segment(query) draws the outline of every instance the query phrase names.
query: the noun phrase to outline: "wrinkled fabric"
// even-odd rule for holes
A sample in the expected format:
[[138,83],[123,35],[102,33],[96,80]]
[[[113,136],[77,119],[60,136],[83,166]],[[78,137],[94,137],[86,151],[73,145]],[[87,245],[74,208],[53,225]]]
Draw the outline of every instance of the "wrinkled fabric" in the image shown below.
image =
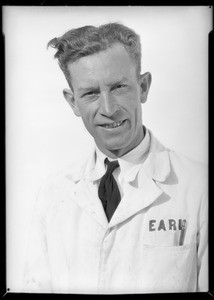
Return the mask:
[[[28,252],[24,277],[24,290],[32,292],[78,293],[97,294],[192,292],[208,290],[208,263],[207,256],[208,248],[207,235],[208,213],[207,186],[207,167],[191,160],[164,147],[150,132],[151,138],[149,152],[145,161],[134,169],[123,183],[123,195],[119,204],[109,223],[98,195],[98,182],[89,178],[96,162],[95,150],[91,153],[86,163],[71,167],[50,179],[42,188],[35,207],[35,212],[30,234]],[[186,222],[185,232],[182,245],[180,245],[182,226]]]
[[120,192],[117,183],[112,174],[115,169],[119,167],[119,165],[118,161],[114,161],[110,162],[107,157],[105,160],[105,164],[107,165],[107,170],[103,177],[101,179],[98,190],[98,195],[101,201],[108,220],[109,221],[114,213],[121,199]]

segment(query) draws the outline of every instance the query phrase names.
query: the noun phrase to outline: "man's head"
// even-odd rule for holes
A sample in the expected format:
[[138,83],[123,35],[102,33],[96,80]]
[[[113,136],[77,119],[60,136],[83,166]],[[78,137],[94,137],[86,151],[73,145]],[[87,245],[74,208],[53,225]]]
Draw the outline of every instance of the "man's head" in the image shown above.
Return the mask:
[[97,145],[106,155],[114,157],[120,157],[137,146],[143,138],[142,115],[141,104],[146,101],[151,81],[151,76],[149,72],[140,76],[141,66],[141,48],[139,36],[130,29],[122,25],[115,23],[111,23],[99,27],[87,26],[69,31],[60,38],[56,38],[50,41],[48,45],[50,45],[58,50],[55,55],[71,89],[64,89],[64,96],[77,116],[81,116],[86,128],[94,138]]

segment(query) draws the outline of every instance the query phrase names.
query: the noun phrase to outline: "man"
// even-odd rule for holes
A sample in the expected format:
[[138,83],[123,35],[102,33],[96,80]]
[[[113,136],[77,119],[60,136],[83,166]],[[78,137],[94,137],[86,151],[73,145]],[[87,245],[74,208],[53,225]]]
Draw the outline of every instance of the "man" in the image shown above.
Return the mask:
[[141,104],[146,102],[151,82],[151,73],[141,74],[141,49],[139,36],[131,29],[116,23],[111,23],[99,27],[87,26],[69,31],[61,37],[51,40],[48,45],[56,48],[56,57],[71,89],[63,89],[64,96],[76,116],[81,117],[87,130],[93,136],[96,146],[85,163],[79,162],[74,166],[52,178],[41,191],[37,202],[29,245],[28,260],[26,266],[26,283],[29,291],[73,293],[138,293],[207,291],[207,172],[205,167],[165,148],[142,123],[142,115]]

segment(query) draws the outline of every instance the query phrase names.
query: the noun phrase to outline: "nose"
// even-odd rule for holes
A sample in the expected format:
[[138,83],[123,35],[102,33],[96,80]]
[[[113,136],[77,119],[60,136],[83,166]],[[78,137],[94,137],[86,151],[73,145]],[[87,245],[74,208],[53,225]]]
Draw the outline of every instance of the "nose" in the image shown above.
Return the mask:
[[114,97],[111,93],[112,92],[107,91],[103,91],[101,92],[100,101],[100,113],[105,116],[110,117],[114,115],[118,110],[118,106]]

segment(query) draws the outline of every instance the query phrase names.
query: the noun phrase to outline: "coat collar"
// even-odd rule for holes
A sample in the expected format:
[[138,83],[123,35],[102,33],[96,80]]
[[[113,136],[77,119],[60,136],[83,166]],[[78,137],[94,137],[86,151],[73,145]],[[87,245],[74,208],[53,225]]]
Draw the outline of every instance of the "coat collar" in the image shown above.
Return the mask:
[[168,177],[171,171],[169,154],[169,150],[162,145],[153,135],[151,131],[150,130],[151,138],[151,142],[150,147],[149,154],[145,162],[142,167],[142,168],[145,172],[149,178],[151,178],[156,181],[160,182],[164,182]]

